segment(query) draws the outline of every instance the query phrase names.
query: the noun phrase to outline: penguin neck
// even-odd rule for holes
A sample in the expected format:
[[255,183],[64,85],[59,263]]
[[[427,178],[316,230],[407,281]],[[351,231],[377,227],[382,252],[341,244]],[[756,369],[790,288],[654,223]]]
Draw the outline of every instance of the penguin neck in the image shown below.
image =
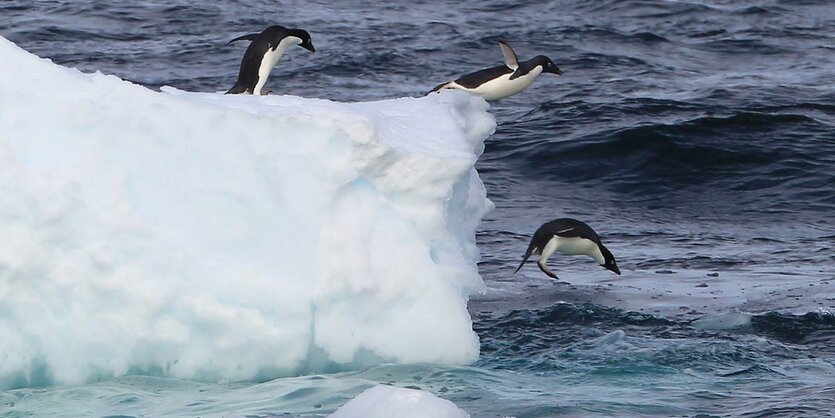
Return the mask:
[[531,78],[531,81],[536,78],[542,73],[544,68],[540,62],[536,58],[520,63],[516,71],[521,73],[523,76]]
[[529,73],[532,79],[532,80],[537,78],[543,71],[543,66],[539,65],[531,69]]
[[522,71],[519,75],[514,78],[515,73],[511,75],[511,81],[517,83],[515,90],[513,94],[523,90],[532,84],[537,77],[541,74],[542,70],[542,66],[536,66],[529,69],[524,69],[520,67],[518,71]]
[[595,244],[593,251],[589,254],[588,255],[594,259],[597,263],[601,265],[605,265],[606,260],[600,248],[600,244],[596,245]]
[[292,45],[299,45],[303,42],[301,39],[295,36],[287,36],[280,41],[275,49],[278,54],[279,58],[286,50],[286,49]]
[[282,39],[278,44],[275,49],[268,49],[261,61],[258,73],[258,81],[253,90],[253,95],[261,95],[270,73],[282,56],[288,47],[292,45],[297,45],[302,43],[300,38],[293,36],[289,36]]

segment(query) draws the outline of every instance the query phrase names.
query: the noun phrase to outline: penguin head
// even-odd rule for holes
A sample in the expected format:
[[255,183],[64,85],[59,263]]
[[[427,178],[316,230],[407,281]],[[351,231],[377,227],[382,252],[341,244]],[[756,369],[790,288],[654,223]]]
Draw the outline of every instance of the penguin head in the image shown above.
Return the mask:
[[545,56],[541,55],[535,58],[537,61],[537,65],[541,65],[543,69],[543,72],[550,73],[558,75],[562,75],[562,72],[558,66],[549,58]]
[[600,243],[600,250],[604,257],[604,264],[600,264],[605,268],[612,271],[620,276],[621,274],[614,257],[610,251],[604,246]]
[[301,41],[300,46],[310,51],[311,52],[315,52],[315,49],[313,45],[312,40],[308,32],[304,30],[300,29],[289,29],[287,36],[292,36],[300,39]]

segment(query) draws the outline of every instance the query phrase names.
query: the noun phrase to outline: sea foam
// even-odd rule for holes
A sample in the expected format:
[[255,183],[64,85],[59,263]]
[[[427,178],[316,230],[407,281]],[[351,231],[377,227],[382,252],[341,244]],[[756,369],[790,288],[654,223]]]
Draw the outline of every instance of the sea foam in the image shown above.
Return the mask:
[[187,378],[247,380],[389,362],[470,363],[478,357],[478,342],[466,306],[469,294],[484,287],[476,268],[475,228],[491,205],[473,165],[496,124],[483,100],[460,92],[366,103],[344,103],[285,96],[229,96],[164,89],[161,93],[103,74],[84,74],[35,57],[0,37],[0,237],[0,388],[86,381],[134,373]]

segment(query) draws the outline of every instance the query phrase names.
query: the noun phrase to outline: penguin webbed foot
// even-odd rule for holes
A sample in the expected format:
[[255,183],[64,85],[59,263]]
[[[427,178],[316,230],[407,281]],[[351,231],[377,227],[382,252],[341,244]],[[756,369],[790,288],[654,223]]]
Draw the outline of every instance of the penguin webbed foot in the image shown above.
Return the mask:
[[558,276],[551,271],[548,267],[548,266],[541,262],[538,262],[537,264],[542,272],[553,279],[557,280],[558,281],[560,280]]

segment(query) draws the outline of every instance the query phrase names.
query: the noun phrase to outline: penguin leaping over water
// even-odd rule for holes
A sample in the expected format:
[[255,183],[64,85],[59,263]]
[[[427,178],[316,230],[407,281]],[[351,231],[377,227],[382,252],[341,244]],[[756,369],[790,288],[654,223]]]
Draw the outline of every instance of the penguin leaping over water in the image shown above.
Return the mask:
[[292,45],[299,45],[312,52],[316,52],[309,34],[309,32],[299,29],[290,29],[276,25],[267,28],[259,34],[250,34],[241,36],[232,40],[228,44],[241,40],[248,40],[252,41],[247,49],[241,62],[239,74],[236,84],[225,94],[237,94],[246,93],[258,95],[267,94],[263,90],[270,73],[288,47]]
[[569,255],[586,255],[592,258],[605,268],[619,275],[621,273],[612,254],[602,243],[593,229],[583,222],[568,218],[560,218],[544,224],[537,229],[519,266],[514,273],[518,272],[531,255],[541,255],[537,263],[540,269],[549,277],[559,280],[557,276],[549,269],[546,263],[549,257],[556,252]]
[[482,97],[489,101],[505,98],[520,92],[526,88],[543,72],[562,75],[562,72],[551,59],[543,55],[537,56],[527,61],[519,62],[514,51],[506,42],[498,41],[504,56],[505,65],[493,67],[468,74],[453,81],[442,84],[434,88],[431,92],[438,92],[444,89],[459,89]]

